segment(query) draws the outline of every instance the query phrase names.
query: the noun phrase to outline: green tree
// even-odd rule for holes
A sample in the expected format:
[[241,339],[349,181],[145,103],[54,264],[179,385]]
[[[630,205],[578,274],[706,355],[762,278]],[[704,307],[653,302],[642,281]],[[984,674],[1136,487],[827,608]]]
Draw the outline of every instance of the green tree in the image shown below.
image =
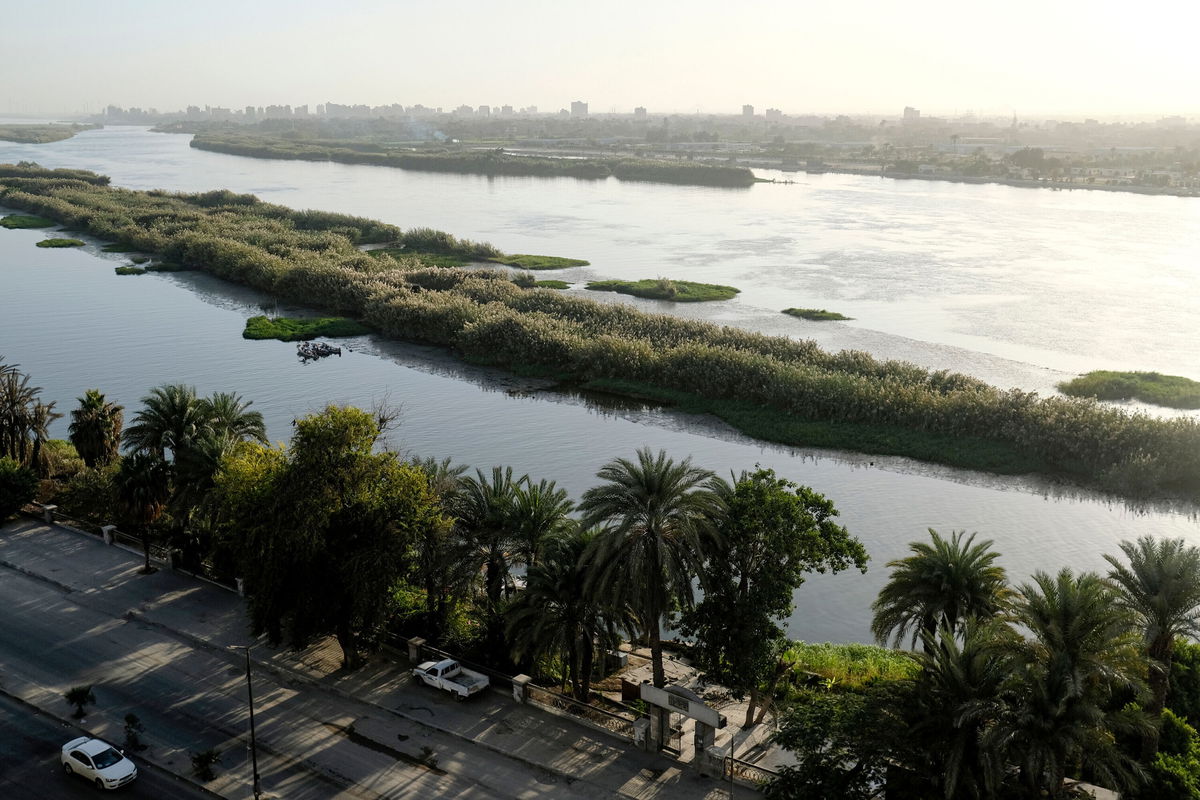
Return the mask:
[[570,528],[568,515],[575,506],[568,498],[566,490],[557,488],[554,481],[542,480],[535,484],[527,478],[514,486],[511,509],[511,533],[516,552],[524,564],[532,566],[537,564],[542,543],[548,538]]
[[124,432],[125,445],[132,451],[152,453],[169,462],[174,462],[205,430],[207,423],[206,413],[193,387],[180,384],[169,384],[153,388],[147,396],[142,398],[143,407],[134,415],[132,422]]
[[974,617],[985,618],[995,615],[1005,608],[1011,596],[1004,569],[993,562],[1000,556],[991,549],[992,539],[974,543],[976,533],[966,537],[965,532],[953,532],[949,541],[930,528],[931,543],[910,542],[913,555],[887,563],[893,572],[872,607],[874,614],[872,630],[880,645],[891,639],[897,647],[908,636],[913,646],[923,636],[933,638],[940,627],[956,632],[964,621]]
[[1121,698],[1143,691],[1142,664],[1133,615],[1122,608],[1111,586],[1094,573],[1073,574],[1068,568],[1053,576],[1036,571],[1031,584],[1022,585],[1015,607],[1016,619],[1032,636],[1012,652],[1011,674],[1002,691],[1000,712],[985,734],[982,743],[1018,767],[1020,785],[1028,797],[1064,797],[1068,770],[1085,769],[1105,786],[1124,791],[1136,785],[1142,774],[1136,760],[1127,755],[1118,744],[1118,736],[1142,736],[1151,726],[1141,709],[1121,705]]
[[911,686],[905,683],[879,684],[862,693],[813,693],[801,699],[784,714],[773,740],[794,755],[796,763],[783,767],[778,778],[766,786],[763,793],[767,800],[809,800],[813,798],[837,798],[841,800],[871,800],[878,797],[899,754],[907,748],[904,742],[909,724],[902,711],[910,704]]
[[118,457],[123,424],[123,407],[107,401],[103,393],[96,389],[91,389],[78,399],[79,407],[71,411],[71,422],[69,428],[69,438],[87,467],[93,468],[106,466]]
[[457,506],[467,466],[453,465],[448,457],[441,461],[428,458],[412,460],[412,464],[420,469],[425,477],[427,486],[443,513],[445,524],[424,526],[418,533],[409,579],[424,591],[425,608],[424,633],[437,642],[447,632],[449,617],[456,605],[468,596],[478,573],[472,566],[472,560],[466,557],[467,547],[455,530],[450,516]]
[[665,685],[660,625],[664,617],[678,606],[690,607],[693,595],[693,582],[702,567],[704,557],[713,540],[713,522],[722,514],[722,500],[709,486],[713,473],[693,466],[690,457],[677,463],[661,451],[655,456],[647,447],[637,451],[637,460],[617,459],[603,466],[597,474],[603,483],[586,491],[580,505],[584,527],[606,524],[589,546],[588,559],[596,566],[587,576],[588,588],[628,602],[636,611],[650,643],[654,686]]
[[561,659],[564,679],[578,700],[587,702],[590,696],[590,685],[596,651],[615,648],[621,641],[620,632],[635,628],[636,620],[631,609],[585,588],[585,578],[591,568],[586,553],[595,532],[576,530],[553,533],[544,541],[544,558],[528,569],[525,587],[506,613],[507,636],[516,660],[553,656]]
[[710,679],[729,688],[737,696],[750,698],[743,727],[754,723],[763,684],[774,670],[778,652],[788,643],[781,623],[793,612],[792,597],[809,572],[837,572],[854,566],[865,573],[868,556],[863,545],[834,520],[838,513],[832,502],[819,493],[776,476],[773,470],[760,468],[751,473],[743,473],[733,486],[722,483],[721,495],[726,508],[718,527],[719,535],[699,575],[704,600],[682,615],[682,632],[695,638],[701,667]]
[[994,797],[1003,782],[1005,763],[995,750],[982,745],[983,735],[1000,711],[1000,692],[1011,676],[1011,652],[1021,641],[1012,628],[1000,621],[972,619],[963,624],[960,636],[946,628],[939,630],[936,639],[926,641],[922,653],[915,655],[921,667],[916,679],[908,734],[921,758],[912,760],[909,765],[917,776],[948,800],[959,798],[978,800]]
[[10,458],[0,456],[0,523],[15,514],[26,504],[34,499],[38,484],[37,476],[33,471]]
[[[1143,632],[1149,663],[1150,699],[1145,709],[1157,722],[1166,704],[1176,639],[1200,635],[1200,548],[1187,545],[1183,539],[1156,539],[1144,535],[1135,542],[1122,542],[1119,546],[1130,563],[1122,564],[1114,556],[1104,556],[1112,567],[1108,577],[1119,587],[1120,601],[1136,618]],[[1158,749],[1157,734],[1151,731],[1144,739],[1142,757],[1149,763]]]
[[[335,634],[341,646],[345,665],[351,669],[360,663],[359,635],[380,626],[389,612],[393,590],[408,570],[412,547],[427,526],[445,525],[424,475],[417,467],[400,462],[393,452],[373,453],[380,431],[371,415],[358,409],[331,406],[299,421],[287,451],[270,450],[260,445],[244,444],[228,462],[228,474],[222,478],[224,499],[245,532],[242,559],[253,629],[277,642],[285,639],[298,648],[320,635]],[[260,485],[248,493],[229,485],[232,476],[248,476]]]
[[476,475],[464,478],[454,507],[463,555],[475,575],[482,574],[486,646],[490,654],[507,653],[508,649],[504,644],[503,601],[512,591],[511,570],[516,542],[513,523],[513,509],[517,485],[528,479],[526,475],[514,480],[511,467],[497,467],[492,468],[490,477],[476,469]]
[[154,571],[150,562],[151,543],[154,535],[154,525],[164,513],[169,496],[169,466],[155,453],[133,453],[123,458],[114,480],[119,505],[126,522],[138,533],[142,541],[144,554],[144,566],[142,572],[147,575]]
[[50,424],[63,415],[54,411],[54,401],[44,405],[40,400],[41,388],[30,385],[30,376],[19,371],[16,365],[9,365],[0,360],[0,458],[10,458],[34,470],[40,474],[45,474],[47,465],[42,448],[49,439],[48,429]]

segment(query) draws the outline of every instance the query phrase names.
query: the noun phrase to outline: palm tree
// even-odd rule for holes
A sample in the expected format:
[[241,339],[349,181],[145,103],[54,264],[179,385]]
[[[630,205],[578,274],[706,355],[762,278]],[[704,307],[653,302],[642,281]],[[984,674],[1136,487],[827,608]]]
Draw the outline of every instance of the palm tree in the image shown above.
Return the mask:
[[712,520],[719,515],[722,506],[719,496],[707,486],[714,474],[692,465],[690,457],[677,464],[662,451],[655,455],[647,447],[637,451],[637,462],[619,458],[603,466],[597,474],[603,483],[585,492],[580,505],[584,527],[606,524],[589,547],[587,557],[595,566],[587,575],[587,589],[626,600],[637,612],[650,643],[654,685],[661,688],[665,683],[661,637],[661,621],[677,605],[691,605],[694,581],[713,536]]
[[105,466],[113,461],[118,455],[123,423],[123,407],[107,401],[103,393],[96,389],[91,389],[78,399],[79,407],[72,411],[68,437],[88,467]]
[[585,589],[585,578],[591,566],[584,555],[595,534],[589,530],[559,531],[546,537],[542,560],[528,569],[526,588],[509,609],[507,615],[507,635],[516,660],[552,655],[562,658],[564,682],[570,685],[576,699],[586,703],[590,696],[590,684],[596,650],[610,649],[620,644],[620,631],[631,630],[637,622],[629,606],[605,602],[602,597]]
[[517,484],[528,479],[524,476],[514,480],[511,467],[493,467],[490,478],[478,469],[475,476],[463,478],[453,509],[458,522],[459,551],[475,576],[483,574],[487,642],[490,652],[508,652],[503,643],[504,629],[501,614],[502,599],[512,590],[511,576],[511,552],[514,542],[511,523],[513,501]]
[[132,451],[151,453],[163,459],[177,460],[181,452],[189,448],[207,427],[208,419],[206,407],[196,395],[194,387],[177,383],[154,388],[142,401],[144,407],[135,414],[132,423],[124,432],[125,443]]
[[1117,745],[1117,735],[1144,734],[1149,727],[1148,716],[1136,709],[1111,710],[1120,696],[1145,689],[1133,616],[1121,607],[1111,586],[1093,572],[1075,576],[1070,569],[1063,569],[1054,577],[1040,571],[1034,574],[1033,583],[1022,586],[1015,608],[1017,621],[1030,631],[1033,638],[1012,649],[1012,674],[1002,694],[1003,710],[983,738],[984,745],[1018,766],[1021,782],[1029,797],[1063,797],[1068,769],[1085,768],[1111,788],[1124,790],[1134,785],[1141,776],[1140,766]]
[[940,784],[944,798],[992,798],[1003,777],[1004,762],[992,750],[981,745],[982,734],[998,713],[1000,689],[1010,677],[1011,650],[1017,636],[1010,627],[995,620],[970,619],[963,624],[960,638],[949,628],[940,628],[935,639],[926,636],[922,653],[915,656],[921,667],[915,686],[913,716],[915,720],[909,731],[913,744],[933,763],[928,771]]
[[48,428],[51,423],[62,416],[53,410],[55,403],[43,404],[39,399],[41,389],[30,385],[30,376],[19,371],[15,365],[7,365],[0,361],[0,458],[7,457],[45,474],[47,466],[42,444],[49,439]]
[[169,496],[169,466],[154,453],[132,453],[122,459],[115,481],[119,503],[128,522],[138,530],[142,540],[145,559],[143,574],[154,572],[150,563],[150,550],[152,527],[165,510]]
[[252,401],[245,401],[236,393],[214,393],[211,397],[200,399],[198,403],[207,428],[219,437],[234,442],[254,440],[263,443],[267,443],[265,424],[261,412],[249,411]]
[[524,564],[531,566],[536,565],[541,544],[547,537],[563,531],[569,526],[568,515],[574,507],[565,490],[556,488],[555,482],[543,480],[536,484],[527,479],[518,483],[514,488],[511,511],[511,533],[516,552]]
[[943,627],[955,633],[967,619],[992,617],[1005,608],[1011,596],[1004,568],[993,564],[999,555],[991,549],[992,539],[974,543],[976,533],[966,537],[965,532],[953,532],[949,540],[944,539],[934,529],[929,529],[932,543],[910,542],[913,555],[887,563],[893,572],[873,605],[872,631],[880,645],[891,639],[897,648],[905,638],[911,636],[910,647],[923,636],[932,638]]
[[[1156,540],[1149,536],[1142,536],[1134,543],[1126,541],[1119,545],[1129,562],[1127,567],[1108,554],[1104,557],[1113,567],[1108,576],[1116,584],[1121,604],[1135,615],[1144,633],[1146,650],[1150,660],[1148,679],[1151,697],[1145,709],[1156,722],[1161,717],[1168,691],[1175,644],[1177,638],[1200,635],[1200,548],[1189,546],[1180,538]],[[1149,762],[1158,751],[1158,736],[1156,730],[1143,741],[1143,759]]]

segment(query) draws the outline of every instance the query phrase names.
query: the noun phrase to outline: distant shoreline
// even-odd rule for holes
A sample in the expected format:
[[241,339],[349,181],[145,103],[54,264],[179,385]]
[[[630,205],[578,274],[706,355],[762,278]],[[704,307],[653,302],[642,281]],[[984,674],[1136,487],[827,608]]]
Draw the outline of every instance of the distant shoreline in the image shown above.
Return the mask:
[[863,168],[835,167],[829,166],[819,170],[800,169],[795,171],[811,174],[832,173],[871,176],[901,180],[916,180],[976,184],[996,184],[1024,188],[1063,190],[1081,190],[1119,192],[1189,198],[1200,197],[1200,190],[1186,190],[1167,187],[1139,186],[1120,186],[1093,184],[1084,184],[1054,181],[992,177],[932,175],[911,173],[885,172]]

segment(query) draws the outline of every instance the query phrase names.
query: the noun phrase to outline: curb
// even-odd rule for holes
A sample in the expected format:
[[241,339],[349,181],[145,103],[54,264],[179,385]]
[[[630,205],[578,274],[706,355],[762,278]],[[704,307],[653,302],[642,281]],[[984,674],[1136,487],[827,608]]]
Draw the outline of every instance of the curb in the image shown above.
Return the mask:
[[[80,734],[95,737],[95,733],[79,725],[77,721],[66,718],[44,709],[5,689],[0,687],[0,694],[38,716],[50,719],[67,726]],[[225,800],[222,796],[214,792],[203,785],[191,780],[186,777],[144,758],[139,758],[138,765],[139,769],[144,767],[162,776],[177,782],[185,784],[190,788],[199,791],[216,800]]]

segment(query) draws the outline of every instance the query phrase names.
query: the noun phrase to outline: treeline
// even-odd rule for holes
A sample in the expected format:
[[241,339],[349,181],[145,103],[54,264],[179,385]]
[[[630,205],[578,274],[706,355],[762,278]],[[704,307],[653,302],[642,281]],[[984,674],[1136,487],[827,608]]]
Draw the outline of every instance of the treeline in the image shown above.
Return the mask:
[[1200,681],[1200,647],[1184,638],[1194,636],[1200,611],[1200,550],[1181,539],[1142,538],[1121,544],[1121,554],[1106,556],[1108,574],[1036,571],[1029,582],[1012,587],[989,542],[957,532],[946,538],[931,530],[930,540],[911,543],[911,555],[889,563],[892,573],[875,603],[873,628],[879,641],[920,645],[910,656],[911,670],[877,671],[871,680],[854,685],[825,684],[801,692],[783,719],[775,740],[795,753],[796,760],[764,793],[772,800],[824,797],[867,800],[885,790],[888,799],[967,798],[978,800],[1084,797],[1077,782],[1093,782],[1134,800],[1200,798]]
[[[38,176],[0,177],[0,204],[34,212],[65,224],[300,303],[360,319],[391,337],[443,345],[472,360],[579,381],[606,381],[632,393],[674,392],[698,400],[733,420],[752,417],[766,437],[805,444],[814,425],[836,445],[903,454],[1000,471],[1042,471],[1131,496],[1163,494],[1195,499],[1200,489],[1200,424],[1190,418],[1163,420],[1104,406],[1090,400],[998,389],[964,375],[876,359],[863,352],[824,353],[814,342],[768,336],[517,285],[508,275],[492,271],[429,268],[417,256],[372,258],[357,250],[354,244],[402,239],[404,234],[394,226],[346,215],[293,210],[224,191],[190,195],[112,189],[45,170]],[[872,434],[866,445],[854,438],[862,430]],[[427,241],[433,234],[409,232]]]
[[749,168],[627,158],[557,158],[517,156],[493,150],[443,152],[387,151],[372,143],[279,139],[233,133],[201,133],[195,135],[190,144],[198,149],[250,157],[324,161],[394,167],[412,170],[471,174],[602,179],[613,176],[623,180],[725,187],[747,187],[757,181]]

